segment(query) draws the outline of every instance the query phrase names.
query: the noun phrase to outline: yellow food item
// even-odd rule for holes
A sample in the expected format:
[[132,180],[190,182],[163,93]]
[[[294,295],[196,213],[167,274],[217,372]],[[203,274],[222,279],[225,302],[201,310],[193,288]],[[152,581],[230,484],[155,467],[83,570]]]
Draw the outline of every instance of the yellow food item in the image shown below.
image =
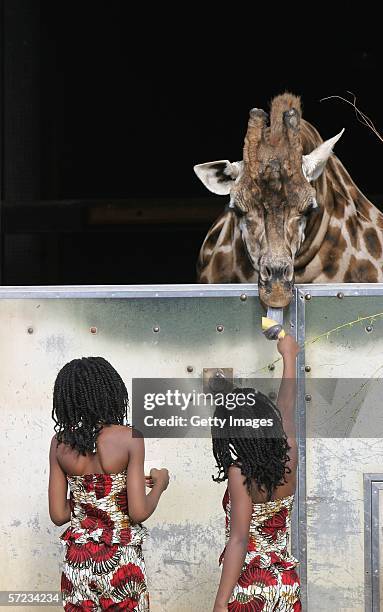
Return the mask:
[[270,329],[272,327],[277,326],[281,328],[281,329],[278,335],[278,339],[280,339],[284,337],[285,336],[285,332],[280,324],[274,320],[267,317],[262,317],[262,331],[266,331]]

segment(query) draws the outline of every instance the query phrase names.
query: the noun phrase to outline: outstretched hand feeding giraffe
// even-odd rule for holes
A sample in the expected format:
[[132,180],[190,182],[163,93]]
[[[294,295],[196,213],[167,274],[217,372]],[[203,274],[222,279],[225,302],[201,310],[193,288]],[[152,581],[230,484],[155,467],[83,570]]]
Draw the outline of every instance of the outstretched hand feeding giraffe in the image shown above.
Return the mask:
[[286,307],[292,299],[293,283],[383,282],[383,215],[359,190],[342,164],[331,151],[343,132],[323,143],[315,128],[301,117],[300,98],[286,92],[272,100],[269,126],[268,116],[262,109],[251,110],[244,146],[242,161],[234,162],[223,160],[196,165],[193,170],[209,190],[219,195],[230,195],[230,203],[211,227],[202,245],[197,263],[198,283],[258,283],[260,299],[267,307]]

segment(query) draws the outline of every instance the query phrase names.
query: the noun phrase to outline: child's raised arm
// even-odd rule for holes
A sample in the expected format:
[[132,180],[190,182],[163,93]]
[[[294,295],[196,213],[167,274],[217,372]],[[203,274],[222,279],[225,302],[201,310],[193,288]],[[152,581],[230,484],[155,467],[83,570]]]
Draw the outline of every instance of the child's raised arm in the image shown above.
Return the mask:
[[289,464],[290,469],[296,469],[297,463],[297,454],[296,431],[295,420],[296,398],[296,357],[300,350],[299,346],[295,340],[291,335],[287,335],[278,341],[277,348],[283,359],[283,373],[277,400],[277,405],[280,410],[283,422],[283,427],[286,433],[288,443],[290,447],[289,455],[290,459]]

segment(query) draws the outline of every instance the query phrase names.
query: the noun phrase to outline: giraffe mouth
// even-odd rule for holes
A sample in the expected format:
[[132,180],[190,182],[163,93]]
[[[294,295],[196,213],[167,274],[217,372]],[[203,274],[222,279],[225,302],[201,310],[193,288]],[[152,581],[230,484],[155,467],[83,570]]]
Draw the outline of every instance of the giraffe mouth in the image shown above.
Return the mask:
[[294,285],[293,281],[282,281],[278,280],[265,282],[259,279],[258,284],[260,301],[267,307],[280,308],[284,308],[289,305],[293,297],[293,289]]

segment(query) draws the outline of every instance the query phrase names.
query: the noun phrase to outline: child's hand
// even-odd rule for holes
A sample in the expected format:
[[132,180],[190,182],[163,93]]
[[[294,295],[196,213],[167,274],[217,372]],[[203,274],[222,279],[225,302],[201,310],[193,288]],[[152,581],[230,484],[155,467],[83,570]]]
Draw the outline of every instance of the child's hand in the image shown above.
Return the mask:
[[152,486],[158,484],[163,491],[165,491],[168,486],[169,482],[169,473],[167,469],[165,468],[160,469],[152,468],[150,471],[150,477],[152,481],[153,485]]
[[292,336],[286,333],[285,337],[280,339],[277,344],[277,349],[282,356],[283,357],[291,357],[295,358],[300,351],[300,347]]
[[149,474],[149,476],[145,475],[145,481],[146,487],[151,488],[153,487],[154,483],[152,478]]

